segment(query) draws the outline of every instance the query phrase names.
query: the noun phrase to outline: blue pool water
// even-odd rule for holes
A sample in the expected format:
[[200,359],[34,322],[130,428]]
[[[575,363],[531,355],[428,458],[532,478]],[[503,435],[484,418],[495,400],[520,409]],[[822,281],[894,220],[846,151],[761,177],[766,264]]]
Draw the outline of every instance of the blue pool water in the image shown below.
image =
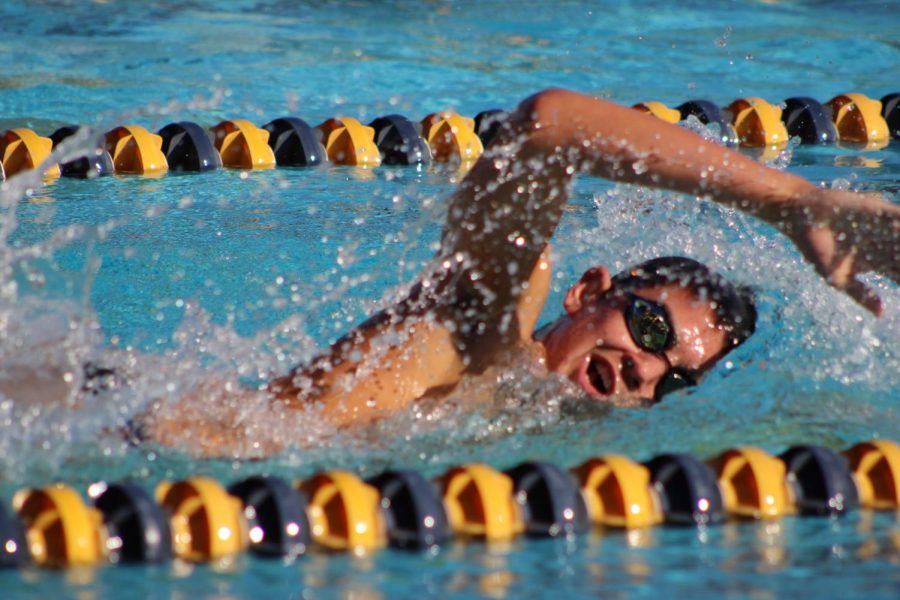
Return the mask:
[[[484,411],[448,414],[437,423],[402,414],[365,439],[326,435],[311,424],[294,423],[300,443],[267,460],[196,460],[172,449],[126,447],[111,431],[153,399],[174,397],[205,379],[235,377],[250,387],[309,357],[366,315],[397,298],[436,248],[446,198],[460,175],[453,168],[321,168],[56,181],[41,189],[4,188],[0,210],[0,381],[35,369],[58,379],[86,360],[116,365],[132,379],[128,391],[77,399],[78,405],[0,403],[0,494],[6,501],[16,488],[59,480],[79,484],[131,476],[149,488],[161,479],[204,473],[227,482],[258,471],[299,479],[324,468],[345,467],[367,476],[395,466],[415,468],[430,476],[472,459],[504,468],[533,457],[569,466],[601,453],[618,452],[642,460],[664,451],[686,451],[705,458],[734,445],[753,444],[775,453],[801,441],[839,449],[872,437],[900,438],[900,289],[871,277],[885,299],[886,315],[877,321],[823,283],[775,232],[738,213],[681,197],[582,178],[554,243],[557,272],[544,320],[555,317],[565,287],[596,261],[617,269],[652,256],[677,253],[695,257],[755,288],[762,309],[759,331],[694,390],[647,410],[613,409],[586,416],[560,410],[554,383],[509,374],[500,399]],[[448,107],[471,116],[487,108],[508,108],[544,86],[564,86],[625,103],[707,98],[723,105],[744,94],[778,100],[801,94],[824,100],[847,90],[878,97],[900,89],[895,2],[683,2],[679,3],[499,2],[304,3],[248,0],[244,2],[22,2],[0,6],[0,130],[26,125],[45,135],[66,123],[83,123],[102,131],[133,121],[155,131],[171,121],[192,120],[209,127],[224,118],[244,117],[260,124],[290,113],[314,125],[337,114],[369,120],[394,111],[415,119]],[[0,573],[4,596],[121,596],[123,588],[143,597],[272,596],[322,598],[615,596],[778,597],[895,597],[900,586],[900,528],[895,514],[856,514],[841,520],[787,518],[775,524],[732,524],[704,531],[660,528],[637,534],[609,532],[560,541],[522,540],[508,547],[457,545],[427,556],[385,550],[365,558],[315,554],[288,565],[244,557],[226,568],[104,568],[93,571]],[[881,149],[795,147],[778,164],[817,182],[900,195],[900,144]],[[251,414],[255,427],[286,427]]]

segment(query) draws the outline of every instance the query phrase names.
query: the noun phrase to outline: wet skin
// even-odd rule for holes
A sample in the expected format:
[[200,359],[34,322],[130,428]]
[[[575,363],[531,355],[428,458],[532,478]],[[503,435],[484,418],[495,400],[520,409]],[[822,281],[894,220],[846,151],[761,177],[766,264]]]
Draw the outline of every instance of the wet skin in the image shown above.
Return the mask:
[[726,351],[727,334],[717,323],[713,309],[690,289],[669,285],[628,290],[637,296],[656,302],[665,307],[674,328],[674,343],[662,353],[652,352],[640,347],[629,332],[624,313],[629,301],[627,294],[612,285],[608,271],[602,266],[587,271],[578,283],[569,290],[564,303],[566,314],[551,325],[541,337],[548,370],[564,375],[575,383],[592,398],[620,402],[635,400],[653,401],[659,399],[657,392],[661,380],[673,367],[688,372],[696,379],[712,366]]

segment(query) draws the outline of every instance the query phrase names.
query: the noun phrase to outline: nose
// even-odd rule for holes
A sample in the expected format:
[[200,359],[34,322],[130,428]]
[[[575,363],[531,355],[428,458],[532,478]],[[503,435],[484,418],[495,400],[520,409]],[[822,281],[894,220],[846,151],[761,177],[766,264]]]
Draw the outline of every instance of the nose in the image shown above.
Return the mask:
[[630,353],[623,355],[621,363],[621,380],[629,393],[636,394],[645,399],[654,399],[657,385],[669,368],[667,360],[662,356],[646,352],[635,354]]

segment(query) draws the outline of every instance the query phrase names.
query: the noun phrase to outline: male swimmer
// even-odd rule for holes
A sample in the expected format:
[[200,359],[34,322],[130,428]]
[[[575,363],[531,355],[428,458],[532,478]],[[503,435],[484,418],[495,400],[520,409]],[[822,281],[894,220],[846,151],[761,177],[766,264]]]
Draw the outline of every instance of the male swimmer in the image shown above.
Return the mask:
[[[565,315],[534,336],[534,328],[551,283],[548,244],[568,197],[572,177],[579,172],[618,181],[677,191],[737,208],[771,224],[787,236],[825,279],[877,315],[883,310],[880,298],[856,277],[871,270],[900,283],[900,208],[874,195],[819,188],[798,176],[776,170],[645,113],[566,90],[546,90],[525,100],[505,123],[450,199],[440,251],[403,301],[375,315],[333,344],[326,354],[270,383],[273,411],[316,406],[319,415],[340,427],[374,421],[423,398],[441,397],[461,381],[526,353],[550,372],[563,374],[596,400],[657,402],[665,392],[694,383],[720,358],[754,331],[755,312],[749,296],[695,261],[672,257],[650,261],[612,277],[604,267],[590,268],[565,295]],[[224,453],[238,434],[219,423],[190,422],[176,408],[144,415],[144,437],[164,443],[183,438],[186,427],[199,453]]]

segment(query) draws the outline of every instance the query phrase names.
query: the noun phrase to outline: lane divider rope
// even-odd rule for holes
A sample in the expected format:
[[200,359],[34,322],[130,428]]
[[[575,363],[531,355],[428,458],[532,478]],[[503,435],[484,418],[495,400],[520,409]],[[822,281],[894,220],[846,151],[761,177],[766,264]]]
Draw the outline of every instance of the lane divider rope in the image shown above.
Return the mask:
[[[372,168],[382,165],[426,165],[433,161],[469,164],[478,158],[507,114],[498,108],[480,112],[473,120],[450,111],[433,113],[416,123],[399,114],[382,116],[366,125],[351,117],[330,118],[314,128],[298,117],[280,117],[260,127],[245,119],[227,119],[206,130],[193,122],[172,122],[153,134],[138,124],[121,125],[103,134],[92,152],[62,165],[49,167],[44,175],[48,181],[61,176],[89,178],[117,173],[159,176],[168,171],[203,171],[223,167],[242,169],[312,166],[327,162]],[[795,137],[803,144],[854,144],[867,151],[885,148],[891,138],[900,140],[900,92],[886,95],[879,101],[858,93],[839,94],[824,104],[807,97],[787,98],[782,108],[759,97],[739,98],[724,108],[704,99],[690,100],[673,109],[658,101],[639,102],[632,107],[674,124],[691,117],[718,129],[722,144],[762,150],[759,158],[771,159]],[[40,166],[56,145],[79,130],[76,126],[65,126],[44,137],[27,128],[12,128],[0,134],[0,180]]]
[[118,562],[159,563],[175,558],[196,563],[214,561],[248,551],[259,556],[295,559],[312,547],[362,554],[386,547],[421,550],[443,545],[453,538],[501,543],[521,536],[550,537],[584,534],[593,527],[638,528],[666,524],[707,528],[729,519],[771,520],[790,515],[840,516],[858,509],[900,511],[900,443],[872,439],[839,453],[821,446],[797,445],[775,457],[755,447],[734,447],[705,462],[685,453],[663,454],[641,463],[615,453],[592,458],[567,471],[543,461],[527,461],[501,472],[481,462],[455,466],[431,482],[414,470],[391,470],[365,480],[346,470],[323,471],[295,484],[269,475],[252,476],[225,487],[213,478],[198,476],[158,484],[154,496],[133,482],[97,482],[87,487],[87,503],[78,491],[63,483],[18,491],[12,499],[12,514],[0,503],[0,567],[19,567],[29,563],[56,568]]

